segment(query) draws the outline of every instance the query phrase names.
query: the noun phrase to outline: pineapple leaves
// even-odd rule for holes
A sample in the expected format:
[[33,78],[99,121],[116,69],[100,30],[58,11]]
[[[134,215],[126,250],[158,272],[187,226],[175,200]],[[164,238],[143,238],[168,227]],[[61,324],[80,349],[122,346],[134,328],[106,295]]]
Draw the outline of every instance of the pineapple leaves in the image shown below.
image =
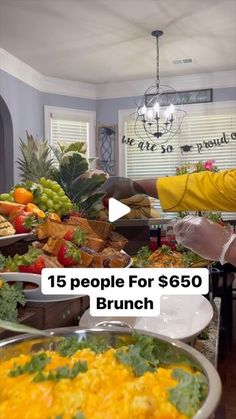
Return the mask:
[[27,141],[25,142],[20,138],[20,150],[22,154],[22,158],[18,158],[17,162],[20,173],[21,180],[24,181],[30,180],[37,183],[42,176],[47,178],[51,178],[51,170],[53,166],[54,162],[50,155],[51,151],[47,141],[40,139],[34,139],[34,137],[27,132]]

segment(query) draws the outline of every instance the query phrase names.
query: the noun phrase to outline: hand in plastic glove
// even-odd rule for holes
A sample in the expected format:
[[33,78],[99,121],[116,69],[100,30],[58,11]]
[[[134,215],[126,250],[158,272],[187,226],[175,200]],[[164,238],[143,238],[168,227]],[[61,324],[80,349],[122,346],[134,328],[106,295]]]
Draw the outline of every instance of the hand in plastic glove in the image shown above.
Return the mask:
[[204,258],[209,260],[220,261],[222,264],[229,260],[225,258],[233,242],[235,241],[236,235],[231,233],[229,230],[203,217],[187,216],[176,223],[173,227],[177,242],[190,249]]
[[127,178],[112,176],[114,177],[110,177],[102,186],[101,189],[108,197],[112,197],[116,199],[128,198],[138,193],[135,188],[134,186],[134,182],[131,180]]

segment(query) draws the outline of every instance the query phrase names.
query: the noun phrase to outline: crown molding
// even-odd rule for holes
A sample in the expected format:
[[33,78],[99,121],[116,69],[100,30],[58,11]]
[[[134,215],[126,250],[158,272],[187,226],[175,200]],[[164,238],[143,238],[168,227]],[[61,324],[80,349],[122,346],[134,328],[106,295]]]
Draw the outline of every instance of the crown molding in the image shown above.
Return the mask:
[[[214,89],[219,88],[225,88],[236,87],[236,70],[230,70],[232,71],[227,71],[208,73],[204,73],[184,75],[166,78],[161,78],[161,85],[171,86],[173,88],[178,91],[212,88]],[[104,99],[135,96],[142,96],[147,88],[156,82],[152,79],[147,80],[138,80],[121,82],[117,83],[97,84],[97,99]]]
[[61,95],[81,98],[92,99],[96,99],[96,86],[95,84],[80,82],[57,78],[45,76],[34,69],[13,55],[9,53],[4,49],[0,49],[0,69],[4,71],[27,84],[32,87],[42,92]]
[[[69,80],[45,76],[34,69],[5,50],[0,48],[0,70],[4,71],[34,88],[42,92],[67,96],[90,99],[94,100],[99,99],[126,98],[134,96],[142,96],[145,90],[154,83],[154,80],[136,80],[113,83],[107,83],[95,84]],[[207,88],[223,88],[236,87],[236,70],[218,72],[194,74],[167,78],[161,78],[161,85],[169,85],[178,91]]]

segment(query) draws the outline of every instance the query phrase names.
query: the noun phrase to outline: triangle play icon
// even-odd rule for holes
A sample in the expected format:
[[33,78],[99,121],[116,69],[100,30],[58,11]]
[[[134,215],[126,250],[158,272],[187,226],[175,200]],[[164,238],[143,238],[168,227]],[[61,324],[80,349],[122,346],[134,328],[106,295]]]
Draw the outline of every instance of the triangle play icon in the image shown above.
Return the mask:
[[130,212],[131,210],[128,206],[122,203],[114,198],[110,198],[109,201],[108,205],[109,219],[110,222],[113,222],[117,220]]

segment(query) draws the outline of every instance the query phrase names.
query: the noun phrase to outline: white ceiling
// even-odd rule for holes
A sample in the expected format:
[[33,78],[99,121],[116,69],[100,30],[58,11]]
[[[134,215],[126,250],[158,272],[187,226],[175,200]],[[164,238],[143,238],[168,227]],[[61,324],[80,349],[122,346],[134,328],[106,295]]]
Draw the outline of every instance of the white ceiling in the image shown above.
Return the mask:
[[[155,78],[155,40],[149,33],[155,29],[162,29],[165,35],[160,38],[160,59],[161,77],[236,69],[236,26],[235,22],[236,10],[236,0],[0,0],[0,46],[43,74],[48,76],[94,83],[116,82],[127,80]],[[173,60],[192,57],[194,63],[174,65]]]

